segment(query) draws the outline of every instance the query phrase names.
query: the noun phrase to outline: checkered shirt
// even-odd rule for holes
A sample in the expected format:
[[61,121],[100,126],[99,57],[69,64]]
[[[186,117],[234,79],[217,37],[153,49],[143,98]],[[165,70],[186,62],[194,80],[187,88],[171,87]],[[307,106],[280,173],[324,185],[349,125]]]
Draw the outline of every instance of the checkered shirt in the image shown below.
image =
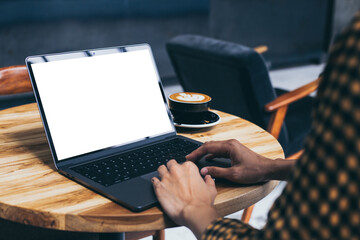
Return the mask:
[[257,230],[237,220],[220,218],[208,226],[201,239],[360,239],[360,196],[359,192],[360,186],[360,14],[357,14],[349,27],[344,30],[337,39],[332,47],[328,62],[323,74],[323,79],[319,87],[313,113],[313,125],[312,130],[306,141],[304,154],[298,161],[283,193],[276,201],[269,213],[267,225],[261,230]]

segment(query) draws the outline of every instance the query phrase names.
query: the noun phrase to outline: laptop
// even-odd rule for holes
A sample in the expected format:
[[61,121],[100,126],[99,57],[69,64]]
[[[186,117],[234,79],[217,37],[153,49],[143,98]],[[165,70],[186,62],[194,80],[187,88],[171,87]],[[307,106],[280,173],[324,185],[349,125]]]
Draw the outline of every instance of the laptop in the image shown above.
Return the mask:
[[157,168],[171,159],[175,159],[179,162],[185,161],[185,156],[200,146],[200,142],[177,135],[162,87],[150,46],[146,44],[135,45],[34,56],[26,57],[26,63],[49,145],[56,168],[61,174],[126,207],[134,211],[141,211],[156,205],[157,201],[151,182],[151,178],[157,175]]

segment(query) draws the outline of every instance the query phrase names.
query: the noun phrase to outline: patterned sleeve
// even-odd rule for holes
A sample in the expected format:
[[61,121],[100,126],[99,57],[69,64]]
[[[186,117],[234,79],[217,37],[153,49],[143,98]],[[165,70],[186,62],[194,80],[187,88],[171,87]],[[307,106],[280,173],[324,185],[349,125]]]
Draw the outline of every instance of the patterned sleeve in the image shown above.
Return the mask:
[[247,225],[235,220],[225,219],[219,219],[209,226],[203,235],[203,239],[360,239],[360,233],[360,82],[360,14],[357,14],[351,24],[337,39],[332,47],[328,62],[323,75],[323,79],[319,87],[317,97],[314,105],[312,130],[306,141],[304,154],[298,161],[285,189],[282,194],[276,201],[269,213],[267,225],[261,230],[256,230]]
[[202,237],[202,240],[222,239],[227,240],[233,239],[237,239],[252,235],[251,233],[255,233],[259,230],[257,230],[246,224],[236,219],[218,218],[218,219],[208,226],[208,227]]

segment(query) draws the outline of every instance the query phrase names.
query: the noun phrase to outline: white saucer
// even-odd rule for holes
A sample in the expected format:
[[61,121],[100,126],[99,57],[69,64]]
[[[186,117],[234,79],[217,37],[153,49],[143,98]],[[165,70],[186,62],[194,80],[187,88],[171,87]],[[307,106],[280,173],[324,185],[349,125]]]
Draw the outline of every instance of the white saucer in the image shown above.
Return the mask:
[[185,128],[189,128],[198,129],[211,127],[217,125],[221,120],[220,116],[214,112],[210,112],[216,115],[218,119],[214,122],[209,123],[193,124],[182,124],[174,122],[174,125],[177,127]]

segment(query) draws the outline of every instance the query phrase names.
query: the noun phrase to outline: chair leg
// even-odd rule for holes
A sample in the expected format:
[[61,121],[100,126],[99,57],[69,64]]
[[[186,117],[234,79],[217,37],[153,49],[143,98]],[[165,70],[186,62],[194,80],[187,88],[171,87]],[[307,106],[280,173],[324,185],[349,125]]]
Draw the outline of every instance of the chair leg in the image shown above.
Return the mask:
[[241,218],[242,222],[247,223],[249,223],[250,218],[254,207],[254,205],[251,206],[245,209]]
[[156,233],[153,235],[153,240],[165,240],[165,230],[163,229],[162,230],[158,230],[154,232]]

